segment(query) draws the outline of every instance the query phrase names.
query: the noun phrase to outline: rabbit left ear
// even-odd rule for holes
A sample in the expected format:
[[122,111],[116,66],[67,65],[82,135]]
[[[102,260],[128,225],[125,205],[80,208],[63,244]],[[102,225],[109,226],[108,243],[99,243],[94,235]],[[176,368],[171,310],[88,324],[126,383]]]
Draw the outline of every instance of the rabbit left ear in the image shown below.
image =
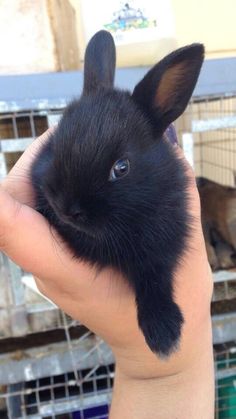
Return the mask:
[[159,134],[163,133],[170,123],[179,117],[185,109],[191,96],[197,81],[204,58],[204,48],[202,44],[192,44],[192,45],[181,48],[168,55],[153,67],[135,88],[132,97],[154,124],[155,131]]
[[87,46],[85,54],[84,71],[84,82],[83,93],[88,94],[102,87],[109,88],[113,88],[116,59],[116,55],[115,46],[113,38],[109,32],[104,30],[101,30],[94,35],[89,42]]

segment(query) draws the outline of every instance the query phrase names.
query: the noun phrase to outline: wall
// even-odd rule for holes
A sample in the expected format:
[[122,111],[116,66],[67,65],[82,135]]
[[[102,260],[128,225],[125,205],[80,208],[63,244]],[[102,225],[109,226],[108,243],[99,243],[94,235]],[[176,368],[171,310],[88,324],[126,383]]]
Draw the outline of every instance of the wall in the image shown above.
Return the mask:
[[[153,40],[149,42],[136,42],[129,45],[117,45],[117,62],[118,66],[130,66],[151,65],[175,48],[194,42],[202,42],[206,46],[206,58],[216,58],[230,56],[236,56],[236,26],[235,22],[236,14],[236,4],[235,0],[227,0],[224,2],[221,0],[165,0],[165,5],[168,1],[169,14],[164,19],[167,25],[171,23],[173,27],[173,36],[165,37],[160,40]],[[78,40],[80,48],[80,62],[83,62],[84,51],[88,38],[86,35],[86,28],[88,20],[93,18],[83,12],[83,5],[86,0],[69,0],[76,11],[77,18]],[[162,19],[162,13],[160,13],[159,23],[163,24]],[[98,29],[95,23],[95,31]],[[144,8],[146,2],[143,0]],[[157,11],[158,16],[158,6]]]
[[[0,7],[0,34],[2,41],[0,47],[1,60],[0,65],[0,73],[4,74],[42,72],[68,70],[82,68],[85,47],[88,40],[86,33],[86,26],[89,20],[94,18],[96,24],[96,14],[91,6],[84,19],[83,12],[83,5],[89,1],[92,6],[99,3],[95,0],[1,0]],[[167,37],[163,35],[162,39],[152,39],[149,43],[141,40],[127,45],[117,45],[117,60],[118,66],[140,66],[153,64],[175,48],[193,42],[199,41],[205,44],[207,58],[231,56],[236,56],[236,27],[235,23],[236,11],[236,0],[230,0],[180,0],[155,0],[155,7],[157,24],[163,28],[168,24],[172,29]],[[144,7],[150,0],[142,1]],[[130,0],[130,4],[136,5],[136,1]]]
[[38,73],[43,72],[73,70],[80,68],[80,57],[78,49],[78,43],[76,13],[69,0],[1,0],[0,5],[0,36],[1,40],[0,47],[0,74],[7,74]]
[[1,58],[0,63],[0,73],[5,74],[27,73],[48,71],[57,69],[54,51],[54,44],[47,12],[47,8],[45,0],[1,0],[0,7],[0,54]]
[[236,0],[231,0],[171,0],[175,21],[176,37],[178,45],[181,46],[193,42],[199,41],[205,43],[207,54],[207,58],[216,58],[228,56],[236,56]]
[[[196,176],[203,176],[219,183],[231,186],[235,186],[236,172],[236,120],[235,116],[236,102],[236,97],[229,98],[224,97],[214,100],[205,99],[202,102],[190,104],[182,117],[175,123],[180,143],[184,132],[193,133],[193,157]],[[193,132],[192,123],[195,121],[204,121],[208,124],[202,132]]]

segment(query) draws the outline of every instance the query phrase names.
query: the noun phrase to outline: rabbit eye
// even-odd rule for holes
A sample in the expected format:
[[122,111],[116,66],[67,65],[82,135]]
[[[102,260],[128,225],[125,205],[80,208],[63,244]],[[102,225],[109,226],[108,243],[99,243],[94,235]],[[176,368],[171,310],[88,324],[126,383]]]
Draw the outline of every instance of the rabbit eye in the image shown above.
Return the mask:
[[109,178],[110,181],[114,181],[128,174],[130,169],[130,163],[128,159],[121,159],[117,161],[116,161],[111,170]]

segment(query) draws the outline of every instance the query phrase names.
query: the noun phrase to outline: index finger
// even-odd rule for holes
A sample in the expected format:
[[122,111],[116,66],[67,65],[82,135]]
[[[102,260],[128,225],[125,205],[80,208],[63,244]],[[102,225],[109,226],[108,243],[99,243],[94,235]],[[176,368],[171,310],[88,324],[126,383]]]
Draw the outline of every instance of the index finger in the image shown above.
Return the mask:
[[32,142],[32,143],[25,151],[8,174],[6,178],[2,181],[1,186],[10,194],[17,200],[23,204],[33,206],[33,199],[34,193],[30,178],[30,168],[33,161],[43,146],[48,140],[50,135],[56,127],[52,127]]

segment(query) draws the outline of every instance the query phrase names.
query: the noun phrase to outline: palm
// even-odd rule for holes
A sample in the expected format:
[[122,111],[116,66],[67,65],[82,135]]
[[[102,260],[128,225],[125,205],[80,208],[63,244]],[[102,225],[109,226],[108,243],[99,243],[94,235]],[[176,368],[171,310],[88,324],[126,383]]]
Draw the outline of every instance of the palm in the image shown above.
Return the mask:
[[[189,167],[189,174],[191,181],[190,193],[191,210],[195,218],[195,227],[191,240],[191,247],[176,275],[176,299],[184,314],[185,323],[181,345],[181,351],[172,357],[172,362],[158,361],[156,357],[146,346],[143,336],[139,330],[136,319],[136,311],[134,294],[121,274],[108,269],[98,272],[88,264],[75,260],[55,232],[50,227],[45,219],[33,209],[33,192],[29,178],[29,169],[35,155],[42,145],[48,139],[48,131],[33,143],[26,151],[4,181],[2,186],[21,204],[11,208],[12,214],[12,228],[14,228],[14,239],[10,256],[26,270],[32,272],[36,279],[39,289],[67,313],[72,317],[79,320],[96,333],[103,337],[113,348],[115,352],[121,353],[124,358],[131,352],[135,365],[135,371],[139,371],[137,366],[141,353],[147,355],[151,368],[157,365],[159,374],[165,374],[173,369],[173,365],[180,365],[175,361],[183,362],[189,342],[197,339],[198,331],[202,323],[202,317],[209,318],[209,305],[212,285],[201,231],[199,201],[193,174]],[[181,151],[176,149],[177,153],[181,155]],[[189,295],[193,296],[190,302]],[[206,276],[208,281],[204,283]]]

